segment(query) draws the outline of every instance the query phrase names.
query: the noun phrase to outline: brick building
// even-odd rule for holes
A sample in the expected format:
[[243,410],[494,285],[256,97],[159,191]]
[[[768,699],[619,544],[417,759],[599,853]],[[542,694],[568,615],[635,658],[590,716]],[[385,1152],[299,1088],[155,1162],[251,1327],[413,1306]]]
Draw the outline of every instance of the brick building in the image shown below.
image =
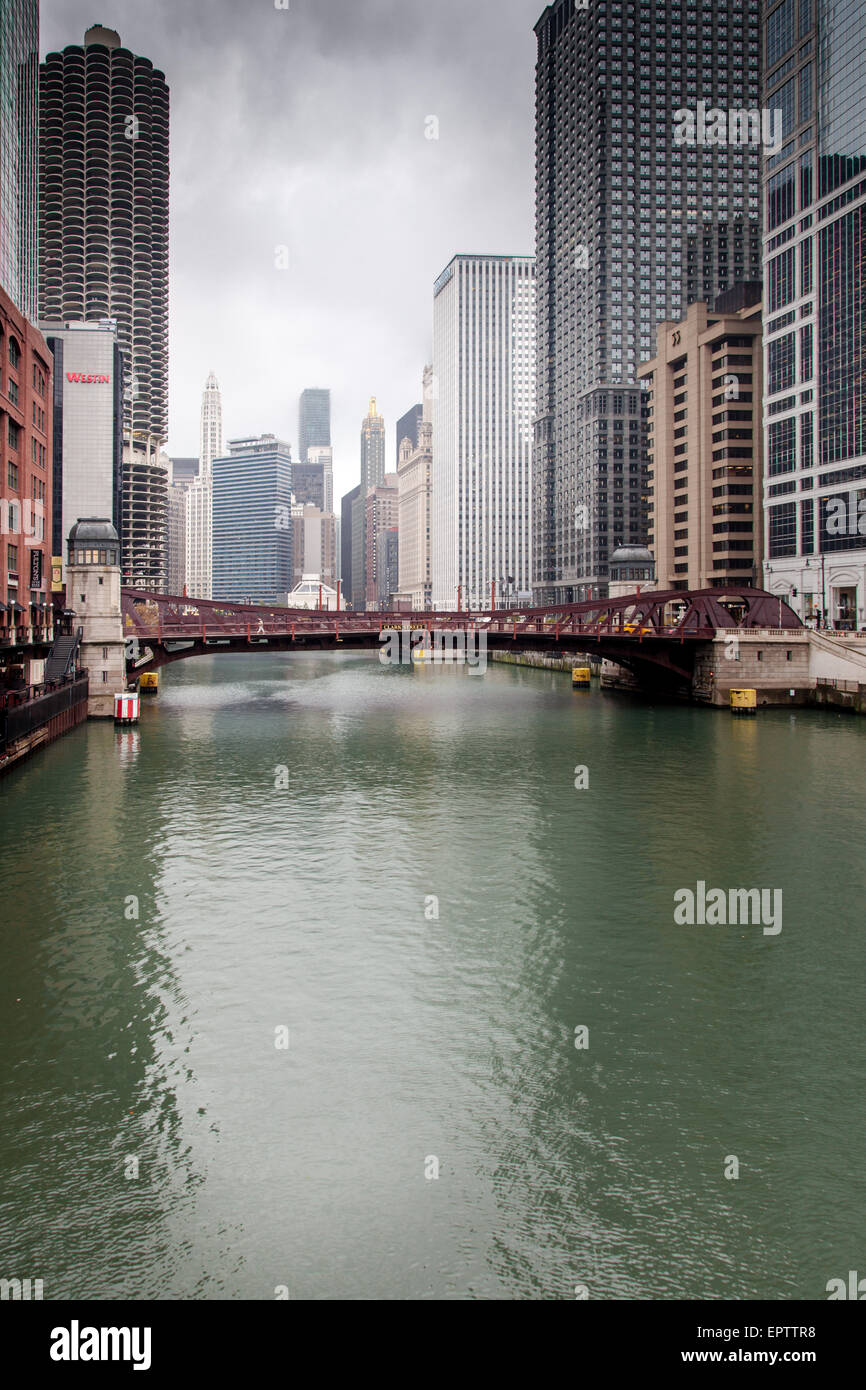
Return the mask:
[[52,641],[51,582],[52,487],[52,388],[53,358],[43,336],[19,311],[4,290],[0,289],[0,510],[0,686],[37,683],[42,675],[41,665]]

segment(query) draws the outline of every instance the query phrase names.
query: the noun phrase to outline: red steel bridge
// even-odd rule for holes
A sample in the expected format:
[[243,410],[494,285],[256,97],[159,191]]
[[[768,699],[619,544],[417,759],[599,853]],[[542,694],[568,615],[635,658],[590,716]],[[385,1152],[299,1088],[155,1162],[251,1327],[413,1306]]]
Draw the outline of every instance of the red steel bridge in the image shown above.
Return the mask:
[[379,648],[383,631],[407,624],[414,629],[485,634],[488,648],[583,652],[605,657],[631,669],[645,684],[678,686],[691,681],[696,651],[722,631],[757,629],[777,631],[803,628],[798,615],[780,598],[748,587],[686,591],[652,591],[567,605],[511,610],[394,613],[314,610],[241,605],[219,600],[206,601],[123,588],[121,602],[130,678],[181,659],[220,652],[258,652]]

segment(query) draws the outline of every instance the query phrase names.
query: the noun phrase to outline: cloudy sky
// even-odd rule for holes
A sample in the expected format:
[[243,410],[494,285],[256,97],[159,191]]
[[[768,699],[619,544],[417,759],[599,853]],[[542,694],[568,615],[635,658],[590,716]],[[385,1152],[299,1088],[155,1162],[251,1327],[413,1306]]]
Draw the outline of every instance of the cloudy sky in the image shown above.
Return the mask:
[[[96,22],[118,30],[124,45],[164,70],[171,90],[171,384],[169,451],[178,456],[197,454],[200,394],[210,368],[220,380],[227,437],[272,431],[297,445],[297,398],[306,386],[331,387],[336,494],[359,481],[359,425],[374,394],[388,429],[388,467],[393,467],[395,422],[421,395],[421,370],[431,354],[432,282],[456,252],[530,254],[534,249],[534,33],[544,0],[288,0],[288,10],[260,0],[41,0],[42,53],[82,41],[85,29]],[[431,115],[438,119],[438,139],[427,139]],[[288,269],[278,269],[276,250],[284,246]]]

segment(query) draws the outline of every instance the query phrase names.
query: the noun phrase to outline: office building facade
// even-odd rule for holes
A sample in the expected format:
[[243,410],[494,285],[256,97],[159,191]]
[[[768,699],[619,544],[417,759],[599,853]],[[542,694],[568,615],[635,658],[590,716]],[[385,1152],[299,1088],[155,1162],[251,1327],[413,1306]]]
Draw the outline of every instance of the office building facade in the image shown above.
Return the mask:
[[307,388],[301,394],[299,402],[298,429],[298,444],[299,462],[303,463],[307,460],[310,447],[331,447],[330,390],[319,388]]
[[337,546],[336,519],[332,514],[323,512],[315,506],[295,503],[292,508],[293,534],[293,573],[295,585],[306,577],[335,588],[337,581]]
[[229,441],[227,455],[213,459],[213,598],[242,603],[282,604],[293,586],[291,498],[292,494],[292,466],[290,446],[269,433],[258,437]]
[[840,630],[866,627],[866,81],[866,8],[857,0],[784,0],[764,6],[764,103],[784,112],[784,146],[764,163],[765,386],[764,429],[765,587],[787,600],[801,616]]
[[[555,0],[536,23],[536,225],[538,324],[533,517],[534,592],[538,602],[576,601],[605,592],[610,552],[620,544],[643,543],[646,531],[646,444],[638,366],[653,355],[656,323],[681,320],[690,299],[712,300],[738,280],[760,280],[759,194],[761,149],[748,113],[760,114],[759,1],[722,5],[713,0],[642,0],[642,4],[574,4],[574,0]],[[725,114],[725,144],[708,135],[706,114],[720,107]]]
[[762,383],[761,285],[738,286],[718,297],[713,307],[699,300],[679,324],[663,323],[657,330],[657,356],[638,369],[647,386],[649,476],[648,545],[654,556],[659,589],[722,588],[760,583],[762,538]]
[[361,436],[361,478],[359,490],[352,507],[351,546],[351,589],[354,607],[360,612],[367,606],[368,579],[367,510],[366,501],[369,491],[382,483],[385,477],[385,423],[377,408],[376,397],[371,397],[368,412],[362,423]]
[[309,445],[307,452],[307,466],[314,468],[320,468],[322,477],[322,504],[325,511],[333,513],[334,509],[333,474],[333,451],[331,446]]
[[107,518],[120,532],[122,504],[123,363],[113,320],[84,323],[41,321],[40,328],[53,355],[53,490],[55,499],[52,536],[52,554],[65,572],[66,541],[77,520],[93,516]]
[[433,425],[432,591],[434,608],[481,607],[517,601],[517,595],[528,591],[531,578],[532,425],[535,389],[535,265],[532,257],[456,256],[434,285],[433,371],[437,386]]
[[341,498],[340,535],[340,572],[343,599],[346,606],[354,606],[353,573],[352,561],[353,551],[353,526],[354,506],[360,495],[360,483]]
[[398,521],[398,480],[396,474],[386,474],[382,482],[368,489],[365,500],[364,541],[365,575],[365,604],[367,611],[377,610],[381,601],[379,564],[380,560],[379,537],[388,530],[396,533]]
[[424,399],[416,444],[412,447],[408,436],[404,436],[398,454],[398,506],[399,564],[398,587],[400,597],[411,605],[413,610],[426,610],[432,605],[432,536],[433,432],[432,365],[424,368]]
[[39,0],[3,0],[0,10],[0,285],[28,321],[35,322],[37,314],[37,225]]
[[187,592],[190,596],[207,599],[212,596],[212,467],[213,459],[224,454],[221,394],[215,373],[209,372],[203,392],[200,419],[200,453],[198,475],[186,494],[185,564]]

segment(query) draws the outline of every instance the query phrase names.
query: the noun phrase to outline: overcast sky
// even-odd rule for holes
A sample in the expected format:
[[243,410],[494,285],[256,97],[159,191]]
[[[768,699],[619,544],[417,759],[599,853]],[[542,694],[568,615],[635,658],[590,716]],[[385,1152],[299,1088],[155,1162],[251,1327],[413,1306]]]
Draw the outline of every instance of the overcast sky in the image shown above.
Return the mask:
[[[124,45],[164,70],[171,92],[171,181],[170,454],[197,455],[200,395],[209,369],[216,372],[222,391],[226,437],[270,431],[290,440],[297,458],[297,399],[304,386],[330,386],[337,496],[359,481],[359,428],[373,394],[387,423],[387,467],[394,467],[396,420],[421,397],[421,371],[432,349],[432,282],[456,252],[531,254],[534,249],[534,26],[544,0],[290,0],[286,11],[270,0],[41,0],[41,52],[82,42],[85,29],[97,22],[117,30]],[[425,138],[430,115],[439,119],[439,139]],[[277,247],[287,247],[288,270],[275,268]]]

